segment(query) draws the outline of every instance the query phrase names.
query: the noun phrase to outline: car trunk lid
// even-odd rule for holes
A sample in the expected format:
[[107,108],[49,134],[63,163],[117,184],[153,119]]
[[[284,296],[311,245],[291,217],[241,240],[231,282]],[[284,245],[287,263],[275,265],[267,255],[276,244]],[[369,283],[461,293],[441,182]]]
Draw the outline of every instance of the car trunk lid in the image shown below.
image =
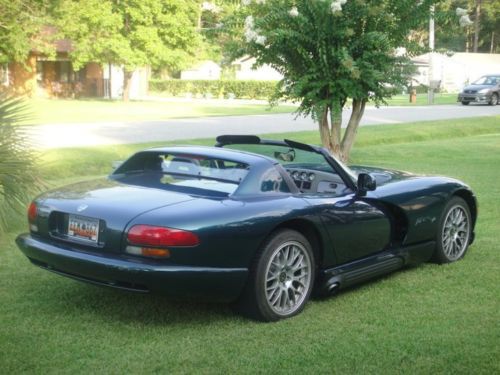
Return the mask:
[[110,179],[99,179],[67,186],[47,193],[37,198],[38,212],[37,224],[38,230],[37,234],[50,240],[70,243],[74,246],[89,250],[112,252],[120,252],[123,232],[128,222],[145,212],[162,207],[171,206],[194,199],[190,195],[182,193],[123,184]]

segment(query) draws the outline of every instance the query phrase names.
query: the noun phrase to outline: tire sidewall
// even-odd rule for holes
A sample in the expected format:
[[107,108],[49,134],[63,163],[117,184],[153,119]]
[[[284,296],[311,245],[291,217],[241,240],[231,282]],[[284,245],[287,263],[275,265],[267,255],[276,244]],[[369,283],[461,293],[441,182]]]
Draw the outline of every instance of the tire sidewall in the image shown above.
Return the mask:
[[[254,296],[257,307],[264,320],[269,321],[275,321],[288,318],[299,314],[304,308],[311,294],[315,280],[315,260],[312,248],[309,242],[303,235],[298,232],[293,230],[286,229],[273,233],[263,246],[259,258],[255,264],[254,277],[251,281],[253,285]],[[296,241],[300,243],[308,254],[310,259],[311,265],[310,274],[311,272],[311,278],[307,292],[300,306],[291,313],[284,315],[278,314],[272,310],[267,301],[266,297],[265,282],[267,267],[276,249],[284,243],[291,241]]]
[[[447,203],[441,215],[439,223],[438,230],[436,236],[436,248],[434,256],[435,261],[441,264],[447,263],[451,263],[459,260],[463,258],[467,252],[471,237],[472,231],[472,223],[470,210],[466,202],[462,198],[454,196]],[[446,256],[443,248],[442,239],[443,228],[448,214],[452,208],[457,207],[455,206],[460,206],[466,214],[468,222],[468,243],[466,248],[463,252],[460,257],[454,260],[451,260]]]

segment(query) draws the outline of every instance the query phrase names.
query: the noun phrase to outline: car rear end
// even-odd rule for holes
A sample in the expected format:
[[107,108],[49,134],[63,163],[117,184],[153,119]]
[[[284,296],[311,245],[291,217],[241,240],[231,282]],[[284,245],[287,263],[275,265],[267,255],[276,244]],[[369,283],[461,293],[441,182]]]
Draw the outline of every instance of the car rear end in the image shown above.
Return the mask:
[[75,186],[46,194],[35,200],[28,209],[29,232],[18,236],[16,242],[21,250],[33,264],[50,271],[85,282],[143,293],[151,292],[174,296],[190,295],[207,297],[211,299],[231,300],[237,297],[246,278],[246,269],[208,267],[198,264],[192,265],[187,262],[180,264],[172,260],[171,253],[179,249],[195,249],[201,245],[197,234],[191,231],[160,225],[149,225],[139,220],[144,214],[159,209],[172,213],[181,210],[183,206],[197,199],[182,193],[124,185],[106,179],[77,187],[83,192],[77,192]]

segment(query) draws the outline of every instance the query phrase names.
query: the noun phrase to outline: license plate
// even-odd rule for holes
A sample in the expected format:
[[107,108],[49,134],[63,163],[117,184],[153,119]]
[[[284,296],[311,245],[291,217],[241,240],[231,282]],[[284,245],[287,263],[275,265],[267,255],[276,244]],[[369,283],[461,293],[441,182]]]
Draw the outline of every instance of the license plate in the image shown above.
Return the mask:
[[99,220],[97,219],[74,215],[69,215],[68,225],[68,229],[67,234],[69,238],[81,239],[95,243],[99,242],[98,241],[99,225]]

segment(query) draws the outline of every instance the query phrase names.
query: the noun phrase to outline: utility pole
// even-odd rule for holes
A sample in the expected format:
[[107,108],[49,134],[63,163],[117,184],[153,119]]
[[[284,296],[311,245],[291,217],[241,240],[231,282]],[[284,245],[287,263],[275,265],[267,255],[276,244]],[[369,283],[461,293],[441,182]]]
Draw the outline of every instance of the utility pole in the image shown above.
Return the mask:
[[481,0],[476,0],[476,4],[475,9],[476,13],[475,20],[475,24],[474,29],[475,27],[474,33],[474,37],[473,52],[476,53],[478,52],[478,43],[480,28],[480,20],[481,4]]
[[435,42],[434,38],[435,34],[434,13],[434,5],[432,5],[430,9],[429,30],[429,50],[430,50],[429,54],[428,77],[428,104],[433,104],[434,100],[434,89],[432,88],[433,74],[434,76],[433,67],[433,54],[435,46]]

